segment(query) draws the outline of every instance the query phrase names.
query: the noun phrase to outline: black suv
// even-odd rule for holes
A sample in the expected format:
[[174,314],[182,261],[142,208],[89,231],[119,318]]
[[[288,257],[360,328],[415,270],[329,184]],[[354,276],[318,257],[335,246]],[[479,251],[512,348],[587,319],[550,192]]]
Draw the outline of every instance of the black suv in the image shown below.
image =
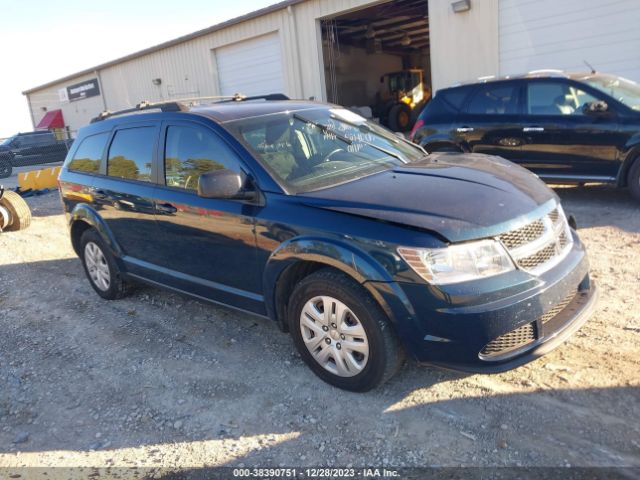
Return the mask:
[[303,359],[319,377],[343,389],[366,390],[389,378],[402,363],[404,352],[421,361],[469,371],[499,372],[526,363],[558,345],[587,320],[595,299],[584,248],[568,221],[556,195],[531,173],[507,161],[483,155],[427,154],[421,148],[341,107],[311,102],[258,100],[187,107],[179,103],[140,106],[136,114],[105,115],[81,131],[60,173],[61,195],[70,224],[71,240],[94,290],[105,299],[121,298],[130,282],[140,281],[270,318],[284,331],[290,332]]
[[430,152],[448,150],[483,153],[500,156],[528,168],[549,183],[607,182],[621,187],[628,186],[634,197],[640,200],[640,91],[640,84],[616,76],[601,74],[569,73],[557,71],[537,71],[523,76],[491,80],[440,90],[421,114],[410,137]]
[[72,143],[72,140],[58,140],[52,132],[48,131],[35,131],[37,132],[19,133],[0,142],[0,178],[5,178],[11,175],[13,167],[59,162],[64,160]]

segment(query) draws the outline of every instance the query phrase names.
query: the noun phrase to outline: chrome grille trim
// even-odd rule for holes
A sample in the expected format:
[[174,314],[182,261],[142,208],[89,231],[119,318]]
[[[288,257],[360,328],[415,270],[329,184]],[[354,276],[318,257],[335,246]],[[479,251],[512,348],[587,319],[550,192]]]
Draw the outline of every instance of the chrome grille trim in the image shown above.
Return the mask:
[[564,259],[571,249],[573,241],[569,226],[561,206],[559,205],[542,217],[531,222],[519,228],[502,234],[498,238],[507,250],[517,266],[521,269],[535,275],[539,275],[547,271]]

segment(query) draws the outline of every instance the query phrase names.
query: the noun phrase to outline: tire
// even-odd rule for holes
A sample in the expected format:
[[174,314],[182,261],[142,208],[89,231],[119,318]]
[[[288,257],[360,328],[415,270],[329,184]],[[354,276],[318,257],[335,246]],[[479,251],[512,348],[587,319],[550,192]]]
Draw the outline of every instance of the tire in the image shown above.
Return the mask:
[[28,205],[22,197],[15,192],[8,190],[6,190],[0,200],[0,204],[9,211],[11,218],[10,223],[4,229],[4,231],[17,231],[26,229],[30,226],[32,217],[30,209]]
[[[341,389],[360,392],[368,391],[387,381],[399,370],[404,360],[404,353],[387,317],[378,305],[363,288],[347,276],[332,269],[322,269],[304,278],[296,287],[290,298],[288,312],[289,327],[296,347],[303,359],[315,374],[326,382]],[[341,319],[324,317],[325,304],[331,305],[332,311],[345,312]],[[347,343],[354,348],[344,347]]]
[[628,184],[629,190],[632,196],[638,201],[640,201],[640,156],[634,162],[629,172],[628,177]]
[[80,242],[80,255],[85,272],[91,285],[98,295],[107,300],[115,300],[126,296],[129,290],[129,285],[124,279],[122,273],[118,267],[112,254],[100,235],[94,229],[90,228],[83,233]]
[[5,157],[1,158],[0,159],[0,178],[7,178],[11,176],[12,172],[12,164],[10,159]]
[[400,103],[395,105],[390,109],[388,117],[388,123],[389,128],[395,132],[405,132],[410,129],[411,119],[411,112],[408,106],[404,104]]

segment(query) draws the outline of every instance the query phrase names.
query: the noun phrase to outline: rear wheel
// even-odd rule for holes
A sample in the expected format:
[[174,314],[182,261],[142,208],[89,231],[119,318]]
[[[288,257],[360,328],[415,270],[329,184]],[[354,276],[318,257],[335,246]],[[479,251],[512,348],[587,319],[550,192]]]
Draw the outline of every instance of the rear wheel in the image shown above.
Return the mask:
[[302,280],[293,292],[289,304],[289,326],[297,348],[302,357],[315,374],[328,383],[340,388],[353,391],[367,391],[386,381],[393,376],[402,364],[404,357],[397,338],[385,314],[362,287],[343,274],[329,269],[316,272]]
[[630,191],[632,195],[636,200],[640,201],[640,156],[634,162],[629,173],[628,180],[628,186]]
[[0,200],[0,208],[5,209],[0,214],[0,229],[7,231],[17,231],[27,229],[30,225],[32,216],[29,206],[22,197],[15,192],[6,190]]
[[82,234],[80,251],[84,269],[92,287],[102,298],[109,300],[114,300],[124,297],[128,292],[128,285],[115,261],[115,259],[99,234],[94,229],[88,229]]
[[12,172],[12,164],[9,158],[0,158],[0,178],[7,178],[11,176]]
[[395,105],[390,109],[388,118],[389,128],[394,131],[398,132],[404,132],[409,130],[411,121],[411,112],[409,107],[405,104],[401,103]]

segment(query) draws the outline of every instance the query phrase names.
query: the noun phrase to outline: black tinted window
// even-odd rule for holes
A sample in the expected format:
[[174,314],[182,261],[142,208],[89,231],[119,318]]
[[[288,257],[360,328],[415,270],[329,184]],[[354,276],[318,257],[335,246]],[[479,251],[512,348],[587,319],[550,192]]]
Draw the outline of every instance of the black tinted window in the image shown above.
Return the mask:
[[516,84],[495,84],[489,83],[478,87],[476,91],[471,98],[466,111],[471,114],[514,114],[518,113],[518,88]]
[[598,99],[587,93],[573,86],[563,82],[536,82],[528,84],[527,103],[527,112],[531,115],[582,115],[584,106],[587,103],[597,101]]
[[69,170],[93,173],[98,173],[100,168],[100,164],[105,146],[109,136],[108,132],[96,135],[90,136],[84,139],[81,143],[68,166]]
[[117,131],[110,147],[107,168],[108,175],[118,177],[142,181],[151,181],[151,167],[156,137],[156,129],[153,127],[138,127]]
[[456,88],[439,92],[435,95],[434,99],[427,103],[424,112],[420,117],[435,117],[443,115],[444,116],[457,113],[460,109],[469,92],[469,88]]
[[213,133],[199,127],[181,126],[170,126],[167,131],[165,154],[165,177],[167,186],[183,188],[191,190],[197,190],[198,180],[201,174],[214,170],[227,169],[240,172],[240,164],[235,154]]
[[52,133],[49,133],[45,134],[40,134],[31,136],[31,139],[32,143],[39,144],[44,144],[55,143],[56,139]]
[[469,87],[463,88],[457,88],[445,91],[438,95],[439,97],[441,96],[443,101],[456,110],[460,110],[464,101],[467,96],[469,92]]
[[30,136],[26,135],[23,135],[16,137],[15,144],[18,147],[27,147],[32,145],[33,143],[31,140]]

